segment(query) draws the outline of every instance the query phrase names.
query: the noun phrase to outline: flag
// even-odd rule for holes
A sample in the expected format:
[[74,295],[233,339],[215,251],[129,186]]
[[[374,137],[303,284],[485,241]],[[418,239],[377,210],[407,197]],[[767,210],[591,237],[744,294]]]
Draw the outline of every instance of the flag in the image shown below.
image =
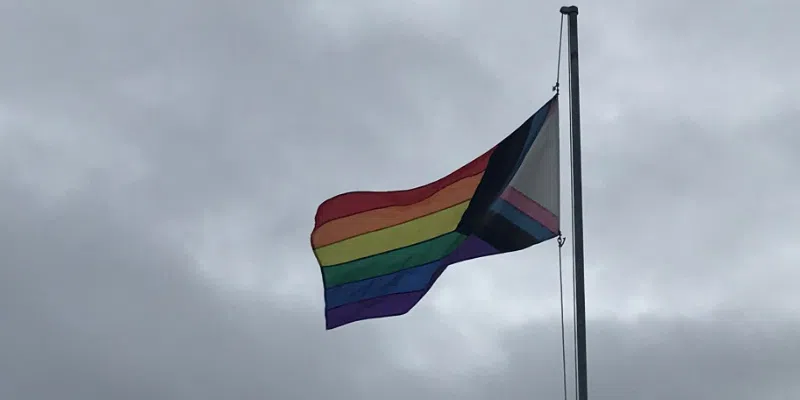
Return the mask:
[[325,300],[326,328],[330,329],[360,320],[405,314],[420,300],[449,265],[470,259],[520,250],[555,237],[559,234],[559,142],[558,98],[557,94],[499,144],[454,172],[432,183],[411,190],[380,192],[352,192],[339,195],[324,202],[318,208],[311,237],[312,248],[321,268]]

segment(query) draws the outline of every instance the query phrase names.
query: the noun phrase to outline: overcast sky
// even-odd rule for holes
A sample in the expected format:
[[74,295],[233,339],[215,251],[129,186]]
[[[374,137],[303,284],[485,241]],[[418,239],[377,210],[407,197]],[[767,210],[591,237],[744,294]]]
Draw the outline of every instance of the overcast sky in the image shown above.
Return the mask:
[[[554,240],[519,253],[470,261],[451,267],[413,311],[402,317],[361,322],[325,332],[321,277],[308,241],[317,204],[343,191],[406,189],[438,179],[496,144],[549,98],[556,72],[560,1],[386,1],[372,0],[200,1],[1,0],[0,11],[0,398],[9,400],[430,399],[559,399],[561,391],[557,248]],[[797,171],[800,167],[800,57],[790,44],[800,33],[792,18],[800,7],[791,0],[706,2],[642,0],[607,0],[580,3],[589,370],[591,399],[800,399],[800,250]],[[566,132],[567,96],[562,95],[562,130]]]

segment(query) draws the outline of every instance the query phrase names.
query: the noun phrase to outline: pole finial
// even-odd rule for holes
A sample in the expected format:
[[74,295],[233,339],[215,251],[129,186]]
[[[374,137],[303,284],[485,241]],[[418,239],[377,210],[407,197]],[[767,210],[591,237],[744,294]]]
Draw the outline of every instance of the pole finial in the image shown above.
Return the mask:
[[561,7],[560,12],[563,14],[573,14],[577,15],[578,13],[578,7],[573,5],[574,6],[565,6]]

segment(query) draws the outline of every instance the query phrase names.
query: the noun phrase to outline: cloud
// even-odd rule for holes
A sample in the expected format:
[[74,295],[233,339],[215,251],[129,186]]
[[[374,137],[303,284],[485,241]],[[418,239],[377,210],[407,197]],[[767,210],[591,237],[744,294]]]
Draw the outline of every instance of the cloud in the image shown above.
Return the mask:
[[[0,217],[4,226],[14,226],[14,231],[5,231],[2,237],[4,260],[0,273],[3,329],[1,336],[4,363],[0,363],[1,386],[6,398],[142,398],[209,398],[317,397],[341,387],[344,393],[356,391],[356,376],[377,361],[370,361],[379,353],[370,342],[360,343],[344,335],[325,335],[312,308],[287,309],[256,300],[229,301],[192,273],[191,258],[154,237],[147,226],[116,216],[104,205],[85,198],[47,210],[29,205],[30,197],[6,186],[3,191],[6,202]],[[313,385],[308,384],[305,377],[313,377]],[[343,349],[361,349],[361,352],[348,352]]]
[[[320,277],[307,243],[314,211],[321,200],[344,191],[409,188],[436,179],[492,146],[552,94],[560,3],[411,3],[243,2],[217,7],[178,0],[170,2],[72,2],[69,9],[11,1],[0,15],[0,44],[6,61],[0,70],[0,288],[0,398],[299,399],[557,397],[561,389],[557,254],[554,242],[519,253],[453,265],[419,306],[407,315],[324,332]],[[581,40],[589,355],[592,398],[784,398],[796,395],[798,307],[793,201],[798,194],[792,178],[796,169],[797,81],[789,72],[793,55],[776,45],[797,29],[781,22],[787,10],[738,0],[726,6],[726,13],[682,12],[696,6],[617,1],[599,8],[581,7]],[[564,260],[569,283],[569,235]]]

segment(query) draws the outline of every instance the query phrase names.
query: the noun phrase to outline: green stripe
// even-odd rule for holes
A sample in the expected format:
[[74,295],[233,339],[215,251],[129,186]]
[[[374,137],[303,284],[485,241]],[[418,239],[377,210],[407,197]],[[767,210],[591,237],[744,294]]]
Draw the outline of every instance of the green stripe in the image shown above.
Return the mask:
[[459,232],[451,232],[424,242],[365,258],[333,266],[322,267],[326,289],[343,284],[388,274],[429,263],[441,259],[455,250],[467,237]]

